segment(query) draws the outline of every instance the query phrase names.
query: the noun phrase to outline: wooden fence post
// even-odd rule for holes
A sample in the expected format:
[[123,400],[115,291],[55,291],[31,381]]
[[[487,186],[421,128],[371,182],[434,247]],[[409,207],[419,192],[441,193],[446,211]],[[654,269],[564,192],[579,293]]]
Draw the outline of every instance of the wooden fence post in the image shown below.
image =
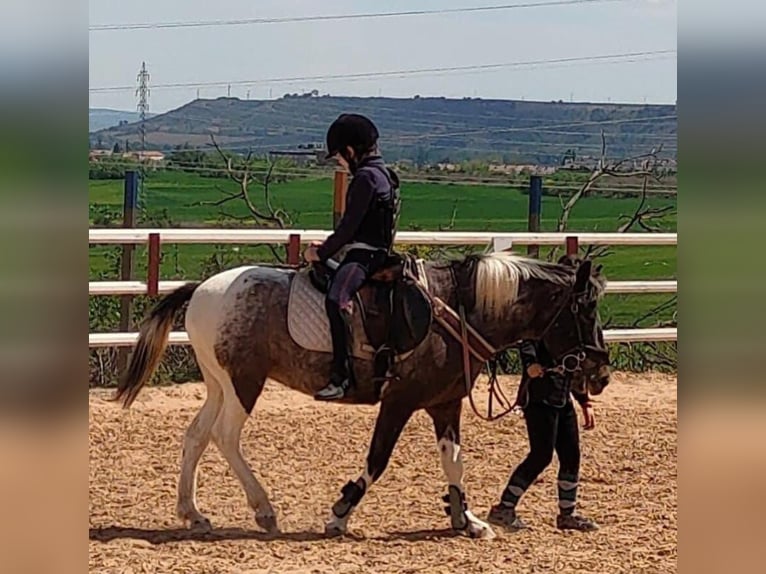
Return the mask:
[[[124,187],[123,220],[122,228],[135,228],[137,220],[137,211],[139,180],[139,174],[135,171],[130,170],[125,172]],[[127,281],[133,280],[135,244],[124,244],[122,248],[121,267],[121,281]],[[121,296],[120,318],[119,327],[121,332],[128,332],[131,324],[132,304],[132,295],[127,295]],[[118,352],[117,363],[118,372],[122,373],[127,365],[129,348],[121,348]]]
[[151,297],[158,295],[158,288],[160,269],[160,261],[161,257],[160,248],[160,233],[149,233],[148,254],[147,279],[147,294]]
[[333,208],[333,228],[337,228],[341,218],[345,210],[345,204],[348,181],[348,173],[344,170],[336,169],[334,175],[334,185]]
[[301,238],[300,234],[290,234],[289,238],[287,254],[287,260],[288,264],[293,265],[298,265],[300,261],[300,257],[301,253],[300,249],[301,245]]
[[[538,175],[531,175],[529,185],[529,199],[528,232],[540,232],[541,212],[542,188],[542,178]],[[535,258],[539,256],[539,245],[529,245],[527,249],[528,255]]]
[[577,236],[566,236],[566,251],[567,255],[577,255],[579,248],[579,240]]

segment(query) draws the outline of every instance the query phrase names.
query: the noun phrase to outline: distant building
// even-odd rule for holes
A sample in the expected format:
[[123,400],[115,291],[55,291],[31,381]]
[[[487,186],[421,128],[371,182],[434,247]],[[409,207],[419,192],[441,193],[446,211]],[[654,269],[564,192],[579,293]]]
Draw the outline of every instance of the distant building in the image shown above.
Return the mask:
[[89,161],[97,161],[102,158],[109,157],[113,155],[112,149],[93,149],[89,151]]
[[289,158],[296,162],[299,165],[308,165],[320,163],[320,158],[324,158],[324,150],[315,148],[312,143],[308,145],[312,145],[312,147],[308,149],[280,150],[272,150],[268,152],[270,157],[275,158],[283,157],[284,158]]
[[508,175],[518,175],[522,174],[539,175],[553,175],[557,170],[557,168],[553,166],[546,166],[531,164],[490,164],[488,167],[490,173],[496,173]]
[[131,151],[123,153],[122,157],[126,159],[133,159],[139,161],[145,161],[153,163],[158,163],[164,161],[165,157],[164,153],[157,151],[149,151],[151,150],[143,151]]

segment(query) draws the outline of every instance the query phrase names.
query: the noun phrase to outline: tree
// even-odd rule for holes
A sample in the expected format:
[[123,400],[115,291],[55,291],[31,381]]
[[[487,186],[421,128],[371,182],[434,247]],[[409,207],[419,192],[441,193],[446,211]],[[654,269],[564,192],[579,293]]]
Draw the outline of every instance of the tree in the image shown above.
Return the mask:
[[[239,186],[239,190],[235,192],[228,191],[219,186],[215,186],[225,196],[221,199],[214,201],[201,201],[194,205],[201,205],[215,206],[220,208],[232,201],[242,201],[250,214],[246,216],[239,216],[227,213],[221,209],[221,215],[238,220],[252,219],[259,227],[270,228],[276,227],[283,229],[289,226],[292,222],[289,214],[283,209],[274,207],[272,203],[270,186],[276,165],[267,155],[267,168],[264,174],[259,177],[252,169],[253,151],[249,150],[247,155],[244,159],[221,149],[214,136],[210,134],[211,141],[221,160],[228,177]],[[253,198],[249,186],[253,182],[261,186],[263,193],[263,207],[259,206]],[[273,255],[279,262],[284,262],[286,258],[286,247],[283,247],[284,254],[280,254],[276,246],[268,245]]]
[[[642,189],[638,203],[633,213],[620,215],[619,220],[623,222],[618,226],[617,233],[627,233],[637,226],[646,231],[661,231],[654,221],[676,210],[673,206],[654,208],[647,204],[648,184],[650,180],[660,181],[663,173],[658,155],[663,147],[653,148],[647,153],[618,160],[608,160],[606,152],[606,139],[602,130],[602,146],[601,157],[587,180],[563,205],[556,229],[559,233],[566,231],[570,214],[577,202],[588,194],[598,180],[605,176],[610,176],[619,178],[642,177]],[[649,342],[631,345],[618,357],[619,361],[630,366],[644,368],[648,366],[674,369],[678,350],[675,344]],[[670,321],[663,321],[659,319],[677,304],[677,294],[662,303],[650,309],[634,321],[629,327],[670,327],[677,326],[677,316],[675,311]],[[592,260],[612,254],[608,246],[590,246],[584,251],[584,257]],[[549,260],[557,259],[559,248],[553,248],[549,254]],[[603,327],[608,328],[612,319],[607,319]]]
[[[662,149],[662,144],[657,148],[653,148],[647,153],[625,158],[618,160],[608,160],[606,152],[606,138],[603,129],[601,133],[602,146],[600,159],[583,185],[564,203],[557,223],[556,232],[562,232],[566,231],[570,215],[577,203],[591,191],[598,180],[605,176],[619,178],[642,177],[643,181],[642,198],[635,213],[629,218],[627,223],[620,226],[617,232],[627,232],[636,224],[647,230],[655,230],[647,222],[662,216],[672,210],[671,206],[655,209],[645,207],[647,187],[650,179],[657,181],[661,180],[660,164],[658,156]],[[587,252],[588,256],[597,257],[606,254],[606,250],[593,249]],[[554,248],[549,255],[549,260],[554,260],[558,255],[559,248]],[[640,164],[639,169],[625,169],[636,164]]]

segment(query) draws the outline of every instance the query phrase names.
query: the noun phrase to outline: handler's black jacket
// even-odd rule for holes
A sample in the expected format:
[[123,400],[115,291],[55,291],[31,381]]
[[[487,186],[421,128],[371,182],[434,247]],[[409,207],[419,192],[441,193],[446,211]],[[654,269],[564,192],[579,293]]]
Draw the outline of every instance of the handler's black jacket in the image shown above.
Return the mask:
[[588,399],[587,395],[572,390],[571,375],[548,371],[544,373],[542,377],[533,379],[527,373],[528,367],[536,363],[545,368],[552,368],[556,366],[547,349],[541,341],[524,340],[519,346],[519,352],[523,370],[519,393],[519,403],[523,407],[530,403],[544,403],[554,407],[563,407],[571,400],[570,393],[575,397],[579,404],[584,404]]

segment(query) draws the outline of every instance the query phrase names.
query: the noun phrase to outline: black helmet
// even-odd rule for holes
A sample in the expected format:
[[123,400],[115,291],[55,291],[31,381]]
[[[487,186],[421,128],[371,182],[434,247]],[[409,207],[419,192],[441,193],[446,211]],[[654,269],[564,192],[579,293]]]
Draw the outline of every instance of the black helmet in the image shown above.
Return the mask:
[[368,118],[359,114],[341,114],[329,127],[326,138],[326,145],[327,153],[325,158],[329,159],[342,150],[345,150],[346,146],[350,146],[360,155],[369,150],[375,145],[380,134],[373,122]]

